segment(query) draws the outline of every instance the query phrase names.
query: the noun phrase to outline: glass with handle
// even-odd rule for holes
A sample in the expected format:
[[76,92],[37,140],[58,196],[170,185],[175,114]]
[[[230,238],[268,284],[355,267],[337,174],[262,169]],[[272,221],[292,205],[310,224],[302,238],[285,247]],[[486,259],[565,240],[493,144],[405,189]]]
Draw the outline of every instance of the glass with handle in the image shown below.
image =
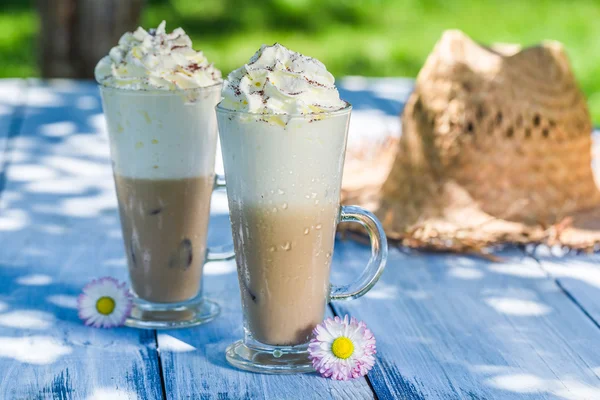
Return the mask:
[[[327,301],[359,298],[374,286],[384,268],[387,257],[387,241],[380,223],[373,214],[357,206],[340,206],[340,192],[351,107],[348,103],[344,109],[328,113],[304,115],[266,115],[227,110],[217,105],[217,113],[227,185],[228,198],[242,304],[244,325],[244,338],[230,346],[226,352],[227,361],[238,368],[265,373],[292,373],[312,371],[307,349],[312,329],[324,319]],[[337,225],[342,222],[357,222],[364,226],[371,239],[371,258],[361,276],[353,284],[338,286],[330,284],[330,271]]]
[[172,91],[150,90],[130,90],[100,86],[106,119],[124,243],[131,285],[134,296],[134,307],[125,325],[141,328],[176,328],[194,326],[211,320],[219,314],[219,306],[202,295],[202,273],[205,262],[234,258],[233,245],[212,249],[206,244],[212,191],[224,188],[224,178],[215,176],[214,167],[218,133],[214,108],[220,99],[221,83],[209,87]]

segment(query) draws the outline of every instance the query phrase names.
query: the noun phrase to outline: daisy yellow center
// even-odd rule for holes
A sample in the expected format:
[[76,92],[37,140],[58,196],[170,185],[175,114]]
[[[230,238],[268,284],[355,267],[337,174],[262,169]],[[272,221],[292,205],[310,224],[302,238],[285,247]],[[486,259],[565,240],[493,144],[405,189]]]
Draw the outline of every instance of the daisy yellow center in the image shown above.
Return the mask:
[[332,353],[337,357],[341,359],[347,359],[353,354],[354,350],[354,346],[352,342],[349,338],[341,336],[343,337],[339,337],[333,341],[331,348]]
[[105,315],[109,315],[114,311],[115,307],[115,301],[111,297],[103,296],[98,299],[96,303],[96,308],[99,313]]

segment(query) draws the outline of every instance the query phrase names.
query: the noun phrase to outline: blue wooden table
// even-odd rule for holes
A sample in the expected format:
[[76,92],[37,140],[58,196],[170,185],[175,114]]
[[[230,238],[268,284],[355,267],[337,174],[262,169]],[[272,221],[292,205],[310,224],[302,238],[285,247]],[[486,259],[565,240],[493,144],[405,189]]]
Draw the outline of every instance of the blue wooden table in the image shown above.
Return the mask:
[[[240,303],[234,261],[207,264],[205,290],[222,306],[222,315],[212,323],[192,329],[155,332],[125,328],[102,330],[83,327],[76,314],[76,297],[84,284],[94,277],[110,275],[126,281],[127,273],[108,154],[108,144],[96,85],[70,81],[0,80],[0,399],[509,399],[600,399],[600,256],[568,256],[553,248],[527,252],[512,249],[498,253],[504,262],[494,263],[466,256],[426,254],[391,248],[388,266],[377,286],[361,300],[330,305],[329,314],[350,314],[366,321],[377,337],[377,363],[367,378],[344,383],[327,380],[314,375],[268,376],[237,371],[228,366],[223,353],[227,345],[242,336]],[[341,82],[342,96],[355,105],[351,125],[351,140],[361,135],[399,134],[398,115],[413,85],[410,80],[347,78]],[[332,278],[337,282],[350,281],[369,257],[369,248],[351,241],[337,241]],[[219,243],[230,235],[225,194],[216,193],[213,200],[210,242]]]

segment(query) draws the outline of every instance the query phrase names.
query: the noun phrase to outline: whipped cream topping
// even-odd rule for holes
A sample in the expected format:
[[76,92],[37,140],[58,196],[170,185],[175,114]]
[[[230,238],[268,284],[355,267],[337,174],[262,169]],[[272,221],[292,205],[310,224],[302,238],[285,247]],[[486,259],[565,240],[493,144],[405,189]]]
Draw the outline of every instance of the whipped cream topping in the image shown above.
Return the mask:
[[250,60],[247,64],[230,73],[223,89],[223,99],[221,106],[226,109],[263,114],[316,114],[339,110],[345,107],[347,103],[341,100],[332,74],[328,72],[324,64],[317,60],[292,51],[277,43],[271,46],[263,45]]
[[205,87],[221,82],[221,72],[210,63],[201,51],[195,51],[192,47],[192,41],[182,28],[177,28],[171,33],[166,33],[165,28],[166,24],[164,20],[157,28],[147,31],[140,27],[133,33],[127,32],[120,39],[117,45],[110,50],[109,54],[100,60],[95,69],[95,77],[99,84],[107,86],[135,90],[146,90],[150,89],[173,90]]

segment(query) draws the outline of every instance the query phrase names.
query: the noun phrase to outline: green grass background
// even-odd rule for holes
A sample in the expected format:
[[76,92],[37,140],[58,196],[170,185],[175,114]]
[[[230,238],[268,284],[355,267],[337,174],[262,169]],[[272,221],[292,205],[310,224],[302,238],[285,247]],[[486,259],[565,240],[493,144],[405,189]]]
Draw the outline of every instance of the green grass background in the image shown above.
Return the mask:
[[[595,123],[600,123],[600,0],[311,0],[148,0],[141,23],[145,28],[153,27],[166,18],[169,30],[181,25],[190,35],[197,49],[201,49],[226,74],[246,61],[262,43],[279,42],[295,50],[322,60],[334,75],[395,76],[415,76],[444,29],[458,28],[482,43],[511,42],[531,45],[545,39],[555,39],[565,44],[577,78],[588,99]],[[38,20],[32,4],[26,0],[0,0],[0,77],[38,76],[35,51]]]

